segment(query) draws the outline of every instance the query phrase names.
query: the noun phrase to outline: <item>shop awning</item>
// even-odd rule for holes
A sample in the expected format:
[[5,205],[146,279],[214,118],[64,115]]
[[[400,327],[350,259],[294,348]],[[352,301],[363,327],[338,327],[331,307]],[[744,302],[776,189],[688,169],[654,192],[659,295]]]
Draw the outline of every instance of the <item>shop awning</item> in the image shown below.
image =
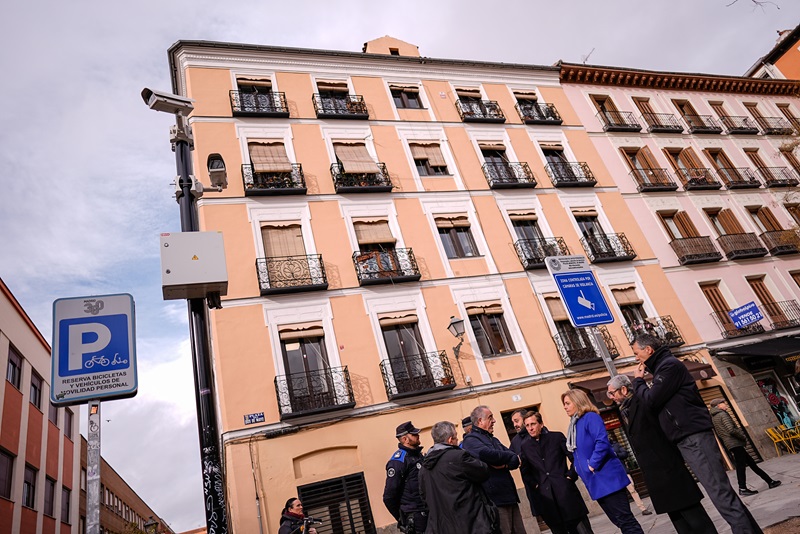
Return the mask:
[[719,358],[725,360],[731,357],[739,359],[748,356],[775,356],[783,358],[799,354],[800,352],[800,336],[794,335],[770,339],[750,344],[718,349],[714,354]]

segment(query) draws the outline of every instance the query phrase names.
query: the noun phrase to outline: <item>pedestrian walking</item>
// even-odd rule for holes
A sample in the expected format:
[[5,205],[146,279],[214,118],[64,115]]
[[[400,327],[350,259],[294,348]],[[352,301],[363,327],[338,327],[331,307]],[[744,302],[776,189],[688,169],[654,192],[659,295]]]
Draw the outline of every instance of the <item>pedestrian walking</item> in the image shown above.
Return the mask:
[[398,523],[398,529],[407,534],[421,534],[425,532],[427,525],[427,511],[419,491],[418,475],[423,457],[419,434],[420,430],[413,425],[410,420],[396,427],[396,436],[399,442],[397,451],[393,453],[386,465],[386,477],[383,501],[386,507]]
[[630,482],[624,467],[611,449],[604,423],[597,409],[582,390],[569,390],[561,395],[564,411],[571,417],[567,437],[567,449],[573,453],[575,469],[586,487],[592,499],[596,500],[612,523],[620,529],[623,534],[643,534],[643,530],[631,511],[629,506],[626,488]]
[[427,534],[499,534],[498,511],[480,485],[490,477],[489,466],[458,447],[458,438],[455,424],[446,421],[435,423],[431,431],[434,445],[424,457],[419,475],[420,492],[429,512]]
[[486,494],[498,508],[500,531],[504,534],[526,534],[518,504],[519,500],[515,483],[509,471],[520,467],[520,457],[500,442],[493,434],[495,419],[490,408],[482,405],[475,408],[471,413],[471,419],[473,423],[472,431],[465,436],[462,446],[464,450],[490,466],[490,476],[482,485]]
[[633,393],[631,379],[625,375],[616,375],[607,384],[607,396],[619,405],[620,419],[644,478],[653,507],[657,514],[668,514],[677,534],[716,534],[717,530],[702,504],[703,495],[685,464],[682,456],[677,448],[664,434],[655,415],[643,405]]
[[[685,365],[671,354],[668,348],[663,346],[658,338],[647,334],[636,335],[632,346],[635,357],[639,364],[635,371],[632,386],[636,397],[658,417],[660,427],[668,439],[676,444],[683,458],[706,491],[714,506],[736,534],[762,533],[762,531],[731,485],[724,468],[721,455],[712,431],[711,417],[700,395],[694,380]],[[653,375],[651,386],[643,379],[646,369]]]
[[739,495],[744,496],[756,495],[759,491],[748,489],[746,482],[746,468],[750,467],[753,472],[765,481],[770,489],[780,486],[782,481],[774,480],[765,472],[761,470],[746,450],[746,436],[743,430],[736,425],[728,412],[730,408],[724,398],[714,398],[710,404],[710,412],[714,430],[725,448],[730,452],[734,459],[739,489]]

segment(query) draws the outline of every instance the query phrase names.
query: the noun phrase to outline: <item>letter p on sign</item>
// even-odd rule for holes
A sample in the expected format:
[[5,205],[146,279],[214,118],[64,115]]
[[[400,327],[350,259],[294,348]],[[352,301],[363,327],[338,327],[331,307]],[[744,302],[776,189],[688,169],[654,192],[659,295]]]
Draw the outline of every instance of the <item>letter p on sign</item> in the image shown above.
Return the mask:
[[73,324],[68,325],[68,371],[73,371],[82,369],[84,365],[83,358],[84,354],[94,353],[98,353],[108,346],[111,339],[111,332],[108,327],[101,323],[93,322],[95,323]]

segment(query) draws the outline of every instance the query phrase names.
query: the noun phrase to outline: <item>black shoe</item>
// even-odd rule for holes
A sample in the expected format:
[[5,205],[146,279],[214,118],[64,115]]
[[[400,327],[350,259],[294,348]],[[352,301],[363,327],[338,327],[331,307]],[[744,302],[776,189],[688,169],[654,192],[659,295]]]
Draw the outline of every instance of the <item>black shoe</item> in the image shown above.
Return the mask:
[[768,483],[768,488],[771,489],[772,489],[781,485],[782,482],[778,480],[773,480],[769,482]]
[[742,496],[751,496],[756,494],[759,492],[756,490],[751,490],[747,488],[740,488],[739,491],[739,495]]

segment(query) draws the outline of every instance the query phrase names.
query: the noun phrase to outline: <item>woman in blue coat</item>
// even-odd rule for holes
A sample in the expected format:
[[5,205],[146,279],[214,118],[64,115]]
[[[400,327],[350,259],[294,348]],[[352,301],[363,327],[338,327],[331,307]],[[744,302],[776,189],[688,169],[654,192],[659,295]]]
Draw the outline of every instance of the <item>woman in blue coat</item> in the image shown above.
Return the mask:
[[567,449],[574,453],[574,467],[587,489],[592,499],[596,500],[612,523],[620,529],[623,534],[643,534],[643,530],[631,511],[626,488],[630,482],[624,467],[612,450],[604,424],[598,410],[582,390],[569,390],[561,395],[563,406],[570,420],[567,438]]

